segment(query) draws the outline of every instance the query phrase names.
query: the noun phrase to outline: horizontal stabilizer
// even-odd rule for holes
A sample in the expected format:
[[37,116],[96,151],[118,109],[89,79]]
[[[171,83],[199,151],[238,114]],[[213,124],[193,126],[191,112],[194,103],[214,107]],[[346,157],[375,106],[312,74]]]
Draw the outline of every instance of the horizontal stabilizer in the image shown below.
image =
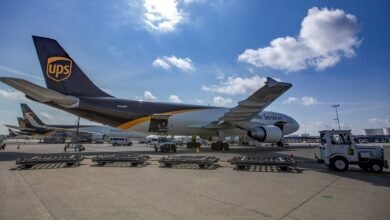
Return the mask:
[[52,90],[43,87],[30,82],[23,79],[8,77],[0,77],[0,81],[22,92],[28,96],[40,102],[44,103],[49,102],[53,102],[65,107],[72,107],[77,105],[79,101],[79,98],[64,95]]

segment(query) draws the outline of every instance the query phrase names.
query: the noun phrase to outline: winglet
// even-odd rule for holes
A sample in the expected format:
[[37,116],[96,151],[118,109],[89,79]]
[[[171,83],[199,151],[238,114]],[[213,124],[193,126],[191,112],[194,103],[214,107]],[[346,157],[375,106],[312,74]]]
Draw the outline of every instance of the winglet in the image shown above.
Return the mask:
[[267,77],[267,83],[266,81],[267,86],[272,87],[278,84],[279,82],[270,77]]

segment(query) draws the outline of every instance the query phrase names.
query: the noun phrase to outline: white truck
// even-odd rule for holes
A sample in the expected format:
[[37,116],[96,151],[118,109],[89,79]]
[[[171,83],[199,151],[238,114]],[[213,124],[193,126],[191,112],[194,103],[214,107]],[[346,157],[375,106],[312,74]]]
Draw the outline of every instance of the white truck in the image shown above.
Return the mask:
[[160,137],[157,143],[154,143],[154,147],[156,152],[158,152],[160,149],[160,152],[164,152],[168,153],[171,152],[175,153],[177,151],[177,147],[176,144],[173,139],[172,139],[165,137]]
[[325,130],[320,132],[320,137],[321,141],[320,150],[320,155],[319,162],[325,163],[328,167],[337,171],[346,171],[350,165],[358,165],[362,169],[367,171],[369,170],[373,172],[382,172],[383,168],[388,168],[388,162],[384,158],[384,150],[382,146],[364,145],[357,146],[354,138],[350,130]]

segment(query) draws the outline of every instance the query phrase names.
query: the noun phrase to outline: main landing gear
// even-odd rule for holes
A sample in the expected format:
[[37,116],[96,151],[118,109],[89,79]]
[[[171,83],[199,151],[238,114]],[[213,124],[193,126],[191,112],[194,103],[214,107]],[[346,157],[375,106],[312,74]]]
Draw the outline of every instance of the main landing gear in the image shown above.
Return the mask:
[[211,150],[214,151],[225,151],[229,150],[229,144],[227,143],[221,142],[223,141],[219,141],[215,143],[212,143],[211,146]]

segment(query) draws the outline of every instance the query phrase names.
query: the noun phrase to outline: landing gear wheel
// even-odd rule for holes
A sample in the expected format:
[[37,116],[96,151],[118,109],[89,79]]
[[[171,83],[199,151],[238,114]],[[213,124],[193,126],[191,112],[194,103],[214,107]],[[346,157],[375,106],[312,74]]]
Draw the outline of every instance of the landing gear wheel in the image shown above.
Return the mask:
[[227,151],[229,150],[229,144],[227,143],[222,143],[222,150]]
[[371,162],[370,166],[370,170],[375,173],[377,173],[382,172],[383,168],[382,164],[378,163],[380,162],[375,161],[373,162]]
[[217,143],[211,143],[211,149],[212,151],[216,151],[216,147]]
[[225,151],[229,150],[229,146],[228,143],[224,143],[220,141],[219,141],[215,143],[212,143],[211,146],[211,150],[214,151],[220,151],[224,150]]
[[347,170],[348,168],[348,162],[345,158],[341,157],[337,157],[331,160],[331,166],[334,170],[343,172]]

